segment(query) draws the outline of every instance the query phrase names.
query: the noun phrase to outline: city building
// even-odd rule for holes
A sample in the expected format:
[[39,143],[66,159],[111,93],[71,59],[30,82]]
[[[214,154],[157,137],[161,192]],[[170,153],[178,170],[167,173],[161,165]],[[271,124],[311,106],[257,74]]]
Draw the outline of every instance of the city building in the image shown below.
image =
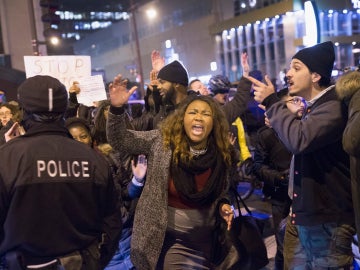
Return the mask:
[[[312,1],[290,0],[251,0],[219,1],[201,0],[195,1],[187,0],[169,4],[165,1],[156,0],[140,7],[133,14],[137,19],[137,30],[139,34],[141,57],[143,68],[147,73],[151,68],[150,54],[153,49],[159,50],[166,58],[168,62],[174,59],[179,59],[188,69],[190,77],[200,77],[205,83],[211,75],[220,73],[228,76],[231,81],[237,81],[241,76],[240,54],[244,51],[248,53],[250,63],[253,69],[257,69],[275,79],[279,87],[282,85],[282,78],[284,71],[289,65],[291,56],[299,49],[316,43],[331,40],[336,44],[336,64],[334,68],[340,70],[348,66],[358,65],[360,56],[359,52],[360,44],[359,28],[360,18],[359,1],[351,0],[324,0]],[[74,48],[75,54],[82,54],[91,55],[94,69],[104,70],[107,81],[119,73],[134,79],[138,71],[136,50],[131,21],[122,21],[77,43]],[[158,16],[151,21],[145,16],[147,9],[158,9]],[[149,76],[145,73],[145,80]]]
[[[5,90],[9,99],[16,99],[16,88],[25,78],[24,56],[31,55],[56,55],[73,54],[72,44],[88,34],[111,25],[115,21],[122,20],[126,13],[122,10],[128,9],[129,0],[104,0],[100,2],[97,0],[43,0],[0,0],[0,91]],[[140,3],[146,0],[136,0]],[[59,42],[55,45],[49,42]]]
[[[100,2],[97,0],[40,0],[40,4],[42,7],[42,20],[47,27],[55,31],[60,39],[61,46],[48,46],[48,55],[65,54],[73,54],[72,46],[74,42],[82,39],[87,35],[103,29],[107,28],[117,21],[127,20],[129,17],[128,13],[134,4],[135,0],[105,0]],[[148,0],[136,0],[136,5],[140,5]]]
[[[143,72],[143,81],[148,82],[149,74],[151,67],[151,52],[158,49],[165,58],[167,63],[175,59],[179,60],[187,67],[190,77],[197,77],[206,82],[212,74],[222,73],[217,65],[216,50],[214,38],[209,31],[210,25],[218,23],[223,20],[232,18],[234,13],[233,6],[233,0],[191,0],[177,1],[155,0],[139,6],[129,14],[129,19],[115,23],[106,29],[87,36],[74,45],[74,54],[91,55],[93,70],[103,70],[107,81],[119,73],[135,81],[139,81]],[[138,50],[140,55],[142,72],[139,67]],[[139,40],[139,49],[135,42]]]
[[279,86],[281,86],[283,72],[288,66],[292,55],[300,48],[324,41],[333,41],[336,46],[336,62],[334,68],[334,75],[338,75],[336,71],[349,66],[356,66],[360,64],[360,37],[359,33],[360,21],[360,1],[352,0],[283,1],[272,0],[256,0],[252,1],[236,0],[235,5],[238,16],[211,26],[211,34],[214,35],[220,60],[221,70],[232,80],[237,80],[241,74],[239,62],[241,52],[245,51],[249,54],[250,62],[253,68],[259,70],[273,78],[277,79]]

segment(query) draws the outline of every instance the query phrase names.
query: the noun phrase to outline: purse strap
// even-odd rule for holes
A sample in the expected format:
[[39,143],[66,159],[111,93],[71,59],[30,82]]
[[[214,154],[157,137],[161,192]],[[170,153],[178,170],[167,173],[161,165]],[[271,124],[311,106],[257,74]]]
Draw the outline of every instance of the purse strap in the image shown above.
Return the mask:
[[[241,197],[235,188],[231,188],[229,189],[233,192],[236,202],[238,208],[239,216],[242,216],[241,210],[241,204],[244,206],[245,209],[247,213],[251,216],[252,216],[252,212],[251,211],[248,207],[245,202]],[[240,201],[241,203],[240,205]]]

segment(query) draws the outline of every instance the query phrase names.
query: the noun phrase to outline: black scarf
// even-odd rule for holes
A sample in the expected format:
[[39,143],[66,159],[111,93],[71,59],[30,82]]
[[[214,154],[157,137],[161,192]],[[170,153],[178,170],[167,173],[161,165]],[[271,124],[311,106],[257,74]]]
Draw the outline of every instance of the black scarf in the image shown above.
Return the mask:
[[[171,174],[173,178],[175,187],[180,196],[184,201],[201,206],[209,206],[218,198],[225,188],[226,167],[221,154],[216,150],[214,142],[210,142],[206,154],[195,157],[190,161],[186,162],[179,161],[178,165],[173,164],[171,168]],[[194,176],[205,172],[205,171],[211,168],[211,174],[206,184],[202,190],[198,192],[196,186]]]

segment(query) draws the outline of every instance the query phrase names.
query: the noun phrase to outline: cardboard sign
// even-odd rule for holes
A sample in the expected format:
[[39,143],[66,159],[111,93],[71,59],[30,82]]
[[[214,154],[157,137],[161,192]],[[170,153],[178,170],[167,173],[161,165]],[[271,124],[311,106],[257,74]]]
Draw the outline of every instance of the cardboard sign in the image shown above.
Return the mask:
[[74,56],[24,56],[24,61],[25,67],[26,77],[32,77],[38,75],[48,75],[56,78],[65,85],[67,89],[72,85],[73,81],[80,81],[84,77],[91,77],[91,61],[90,56]]

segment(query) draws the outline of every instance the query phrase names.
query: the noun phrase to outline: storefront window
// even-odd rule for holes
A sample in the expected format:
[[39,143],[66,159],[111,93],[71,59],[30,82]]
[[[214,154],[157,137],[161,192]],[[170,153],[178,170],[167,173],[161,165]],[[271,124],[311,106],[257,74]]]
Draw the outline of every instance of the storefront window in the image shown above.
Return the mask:
[[352,13],[351,18],[351,22],[352,34],[360,34],[360,17],[358,13]]
[[283,26],[282,19],[278,19],[277,21],[276,19],[276,25],[275,23],[276,31],[277,39],[283,39],[284,37],[284,31]]
[[350,17],[348,13],[344,14],[339,12],[337,17],[338,21],[338,28],[337,35],[351,35],[351,32],[349,31],[351,28],[350,26],[351,20],[349,19]]

